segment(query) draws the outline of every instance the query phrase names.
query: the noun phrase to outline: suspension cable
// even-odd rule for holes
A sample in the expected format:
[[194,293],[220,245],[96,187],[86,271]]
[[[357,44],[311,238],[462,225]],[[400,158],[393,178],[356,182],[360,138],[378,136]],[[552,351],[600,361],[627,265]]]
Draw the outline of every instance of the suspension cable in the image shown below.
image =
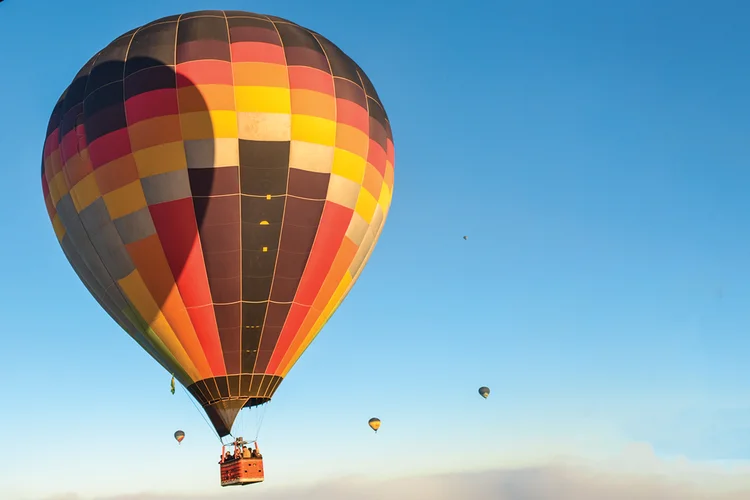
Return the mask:
[[188,398],[206,423],[222,445],[224,445],[223,441],[214,427],[209,421],[206,416],[204,412],[198,406],[185,387],[181,383],[180,385]]

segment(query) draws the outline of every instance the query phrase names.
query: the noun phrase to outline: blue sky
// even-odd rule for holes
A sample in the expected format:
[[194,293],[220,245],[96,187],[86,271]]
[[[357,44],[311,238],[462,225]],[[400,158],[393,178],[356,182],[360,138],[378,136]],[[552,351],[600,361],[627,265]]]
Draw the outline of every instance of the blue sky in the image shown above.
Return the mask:
[[[614,452],[629,441],[650,441],[658,455],[683,455],[696,460],[750,460],[747,351],[750,295],[750,140],[749,4],[738,1],[647,1],[495,2],[440,8],[433,2],[182,1],[76,2],[9,0],[0,5],[0,145],[5,183],[0,203],[3,264],[0,369],[5,405],[0,417],[0,498],[32,498],[62,492],[211,491],[217,488],[217,441],[185,394],[169,395],[169,376],[114,324],[82,287],[57,245],[44,209],[39,178],[41,150],[48,117],[59,94],[89,57],[119,34],[163,15],[202,9],[242,9],[285,17],[322,33],[358,61],[375,84],[393,124],[396,148],[395,197],[383,237],[356,287],[282,385],[266,413],[260,442],[268,462],[266,489],[355,473],[389,477],[458,468],[467,470],[538,461],[561,453],[595,456]],[[66,455],[42,485],[17,457],[47,437]],[[90,448],[109,442],[121,449],[113,464],[129,478],[114,488],[103,463],[90,460]],[[438,453],[453,446],[459,465],[445,463]],[[375,414],[384,421],[376,437],[365,424]],[[308,453],[321,445],[328,459],[310,463]],[[172,434],[179,427],[188,435],[177,449]],[[475,391],[481,384],[493,388],[486,402]],[[95,479],[82,478],[83,463]]]

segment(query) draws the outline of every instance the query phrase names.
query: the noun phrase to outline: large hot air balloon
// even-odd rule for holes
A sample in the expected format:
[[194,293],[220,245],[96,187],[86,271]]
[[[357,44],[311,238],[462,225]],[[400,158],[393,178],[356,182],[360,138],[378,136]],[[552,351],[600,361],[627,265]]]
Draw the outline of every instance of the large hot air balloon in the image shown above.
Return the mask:
[[238,11],[200,11],[162,18],[124,34],[93,56],[82,68],[59,99],[50,118],[43,156],[42,183],[44,198],[56,236],[70,264],[95,299],[130,336],[181,383],[202,406],[220,437],[228,436],[239,410],[268,402],[292,367],[340,304],[362,272],[381,233],[390,206],[394,175],[394,148],[390,124],[377,93],[364,71],[329,40],[317,33],[280,18]]

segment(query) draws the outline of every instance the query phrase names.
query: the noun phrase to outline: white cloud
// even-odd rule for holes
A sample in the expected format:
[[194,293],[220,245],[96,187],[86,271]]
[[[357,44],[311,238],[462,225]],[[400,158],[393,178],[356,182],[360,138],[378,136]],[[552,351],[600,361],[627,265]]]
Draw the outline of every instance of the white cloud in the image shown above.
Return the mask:
[[[354,480],[341,480],[310,487],[265,494],[258,490],[263,486],[249,486],[242,490],[231,493],[223,491],[208,495],[188,496],[183,494],[161,495],[138,494],[106,498],[100,497],[95,500],[211,500],[247,498],[248,489],[254,489],[253,498],[264,500],[290,500],[302,498],[312,500],[409,500],[417,498],[428,500],[488,500],[631,500],[635,498],[642,500],[744,500],[750,497],[750,487],[743,490],[728,491],[713,491],[709,488],[697,489],[691,486],[656,478],[641,478],[586,474],[561,467],[544,467],[511,470],[409,478],[380,483]],[[54,500],[78,500],[78,497],[58,497]]]
[[[691,462],[683,458],[664,460],[656,457],[649,444],[632,444],[616,456],[602,462],[594,463],[571,459],[559,459],[546,466],[403,478],[381,481],[358,478],[344,478],[305,487],[268,490],[262,485],[249,486],[231,491],[217,489],[216,493],[202,495],[176,494],[136,494],[107,497],[95,497],[90,500],[224,500],[245,499],[249,493],[257,500],[294,500],[302,498],[312,500],[411,500],[416,498],[434,500],[600,500],[743,500],[750,498],[750,466],[743,465],[710,464]],[[46,500],[89,500],[73,495],[60,495]]]

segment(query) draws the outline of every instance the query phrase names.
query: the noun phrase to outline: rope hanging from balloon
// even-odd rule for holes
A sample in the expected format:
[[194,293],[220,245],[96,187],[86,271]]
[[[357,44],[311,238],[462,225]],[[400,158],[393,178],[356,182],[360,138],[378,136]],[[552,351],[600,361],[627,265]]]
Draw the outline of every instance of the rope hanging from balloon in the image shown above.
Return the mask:
[[222,444],[224,444],[221,437],[216,430],[214,426],[210,423],[205,414],[198,406],[190,394],[185,387],[181,385],[184,392],[193,405],[202,417],[204,421],[208,425],[212,432]]

